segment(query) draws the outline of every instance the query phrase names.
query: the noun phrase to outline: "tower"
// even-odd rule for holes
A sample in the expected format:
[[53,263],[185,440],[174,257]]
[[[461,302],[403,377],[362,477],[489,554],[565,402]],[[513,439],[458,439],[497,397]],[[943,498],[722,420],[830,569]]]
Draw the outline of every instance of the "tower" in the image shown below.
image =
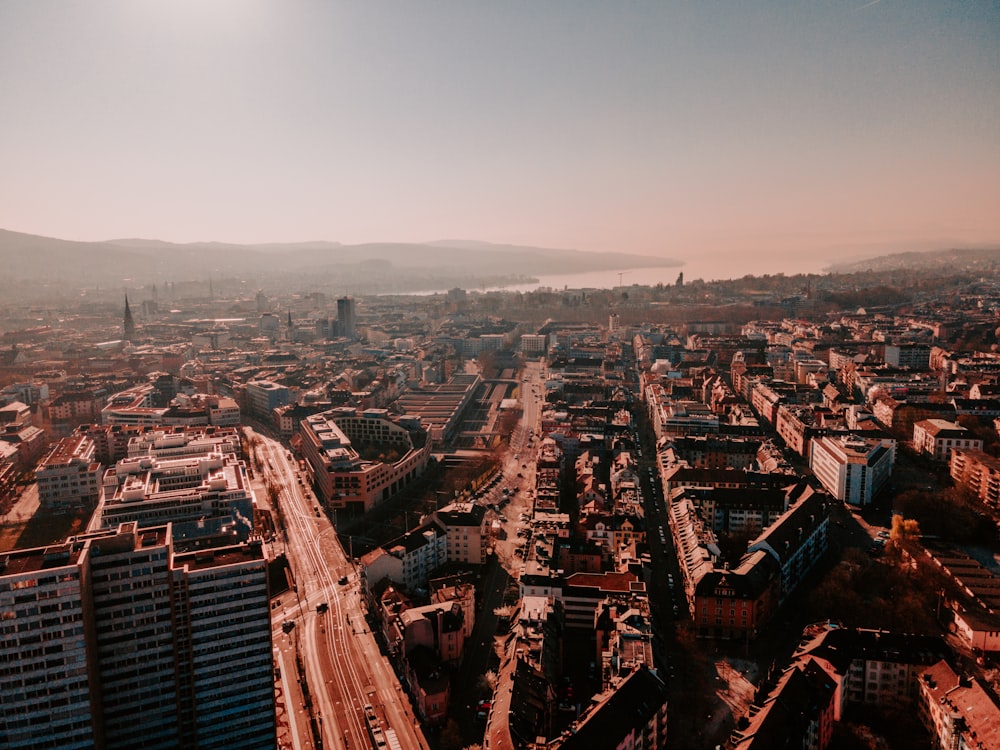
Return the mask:
[[134,320],[130,308],[128,298],[126,293],[125,299],[125,303],[123,325],[123,339],[130,343],[135,343],[136,333]]
[[338,329],[341,336],[350,339],[356,339],[355,303],[352,297],[343,297],[338,299],[337,303],[338,315]]

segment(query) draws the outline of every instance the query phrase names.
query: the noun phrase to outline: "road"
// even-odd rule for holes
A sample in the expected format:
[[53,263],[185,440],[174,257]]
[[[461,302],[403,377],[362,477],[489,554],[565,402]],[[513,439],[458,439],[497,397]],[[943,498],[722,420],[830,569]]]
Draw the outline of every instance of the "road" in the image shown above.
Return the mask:
[[[300,655],[311,702],[291,715],[297,730],[292,734],[295,748],[366,748],[372,746],[362,710],[367,703],[374,706],[384,729],[392,727],[404,748],[428,748],[427,743],[392,670],[368,629],[355,570],[343,549],[331,522],[321,511],[310,489],[300,482],[298,467],[282,444],[258,434],[257,453],[263,477],[278,486],[278,502],[284,515],[287,537],[285,550],[295,578],[295,589],[283,595],[284,605],[273,610],[277,657],[284,666],[281,678],[287,683],[286,669],[296,663],[296,655]],[[316,610],[325,603],[325,611]]]

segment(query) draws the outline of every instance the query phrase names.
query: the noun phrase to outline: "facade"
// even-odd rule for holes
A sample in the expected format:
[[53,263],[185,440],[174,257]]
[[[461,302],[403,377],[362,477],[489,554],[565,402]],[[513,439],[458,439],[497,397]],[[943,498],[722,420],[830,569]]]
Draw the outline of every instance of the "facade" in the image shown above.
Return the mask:
[[748,546],[748,554],[761,549],[768,552],[780,566],[781,574],[780,605],[794,591],[813,567],[828,550],[829,510],[827,504],[829,497],[822,493],[809,491],[802,499],[752,543]]
[[114,529],[72,538],[64,544],[7,553],[0,575],[0,610],[8,623],[2,631],[4,668],[0,675],[0,734],[5,748],[179,748],[275,748],[276,737],[270,613],[265,561],[259,545],[240,545],[175,555],[168,526],[141,530],[133,522]]
[[940,419],[926,419],[913,424],[913,440],[914,448],[917,452],[925,454],[937,461],[949,461],[952,449],[961,449],[982,450],[983,446],[982,440],[974,438],[968,430],[956,423]]
[[433,514],[433,520],[446,529],[447,541],[447,561],[452,562],[461,562],[480,565],[486,562],[490,536],[486,509],[481,505],[465,503],[466,504],[452,504],[440,509]]
[[293,402],[292,392],[285,386],[265,380],[257,380],[246,383],[245,390],[248,409],[254,415],[260,418],[269,418],[275,408]]
[[578,722],[574,731],[561,736],[544,746],[549,750],[588,750],[599,748],[610,750],[659,750],[667,747],[667,696],[665,683],[649,668],[641,667],[596,698],[595,704]]
[[360,561],[361,571],[366,587],[370,590],[382,581],[388,579],[411,592],[427,587],[430,574],[447,562],[447,535],[444,529],[436,523],[429,523],[421,526],[363,556]]
[[830,436],[813,439],[810,457],[810,468],[826,490],[837,500],[859,507],[868,506],[891,477],[895,456],[895,441],[890,439],[864,439],[851,436],[839,437]]
[[77,434],[55,443],[36,468],[36,476],[38,484],[39,502],[43,508],[65,510],[96,507],[101,495],[101,463],[95,459],[96,449],[95,442],[85,435]]
[[[429,461],[431,444],[417,419],[401,417],[391,418],[385,410],[372,409],[361,412],[345,406],[310,416],[300,422],[301,447],[313,484],[322,503],[329,509],[358,513],[365,512],[396,494],[420,475]],[[365,460],[355,445],[369,452],[395,456],[395,461]]]
[[887,344],[885,348],[885,360],[888,365],[899,368],[906,368],[916,370],[928,370],[930,361],[931,347],[925,344],[901,344],[897,345]]
[[1000,459],[977,449],[952,449],[950,461],[950,474],[955,483],[971,491],[982,503],[992,508],[1000,508]]

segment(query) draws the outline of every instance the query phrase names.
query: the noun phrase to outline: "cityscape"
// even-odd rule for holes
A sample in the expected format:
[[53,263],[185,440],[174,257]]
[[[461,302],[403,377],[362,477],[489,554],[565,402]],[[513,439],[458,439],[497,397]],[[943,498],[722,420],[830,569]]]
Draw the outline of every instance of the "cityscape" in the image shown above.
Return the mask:
[[300,0],[0,0],[0,750],[1000,750],[1000,3],[927,0],[720,3],[679,0],[501,2]]
[[0,732],[4,748],[468,748],[554,750],[580,748],[997,747],[1000,742],[997,587],[1000,583],[1000,284],[998,252],[956,251],[875,259],[838,273],[685,282],[578,289],[331,297],[293,292],[275,275],[273,293],[239,284],[150,285],[35,311],[41,324],[3,331],[0,604],[4,637]]

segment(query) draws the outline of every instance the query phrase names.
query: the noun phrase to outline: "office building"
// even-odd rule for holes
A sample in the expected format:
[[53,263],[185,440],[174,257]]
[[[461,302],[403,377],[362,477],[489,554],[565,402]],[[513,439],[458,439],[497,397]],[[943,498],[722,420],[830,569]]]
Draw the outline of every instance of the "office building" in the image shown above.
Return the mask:
[[338,333],[344,337],[352,340],[357,338],[355,310],[355,302],[353,298],[349,297],[342,297],[337,300],[337,306],[338,316],[337,325]]

